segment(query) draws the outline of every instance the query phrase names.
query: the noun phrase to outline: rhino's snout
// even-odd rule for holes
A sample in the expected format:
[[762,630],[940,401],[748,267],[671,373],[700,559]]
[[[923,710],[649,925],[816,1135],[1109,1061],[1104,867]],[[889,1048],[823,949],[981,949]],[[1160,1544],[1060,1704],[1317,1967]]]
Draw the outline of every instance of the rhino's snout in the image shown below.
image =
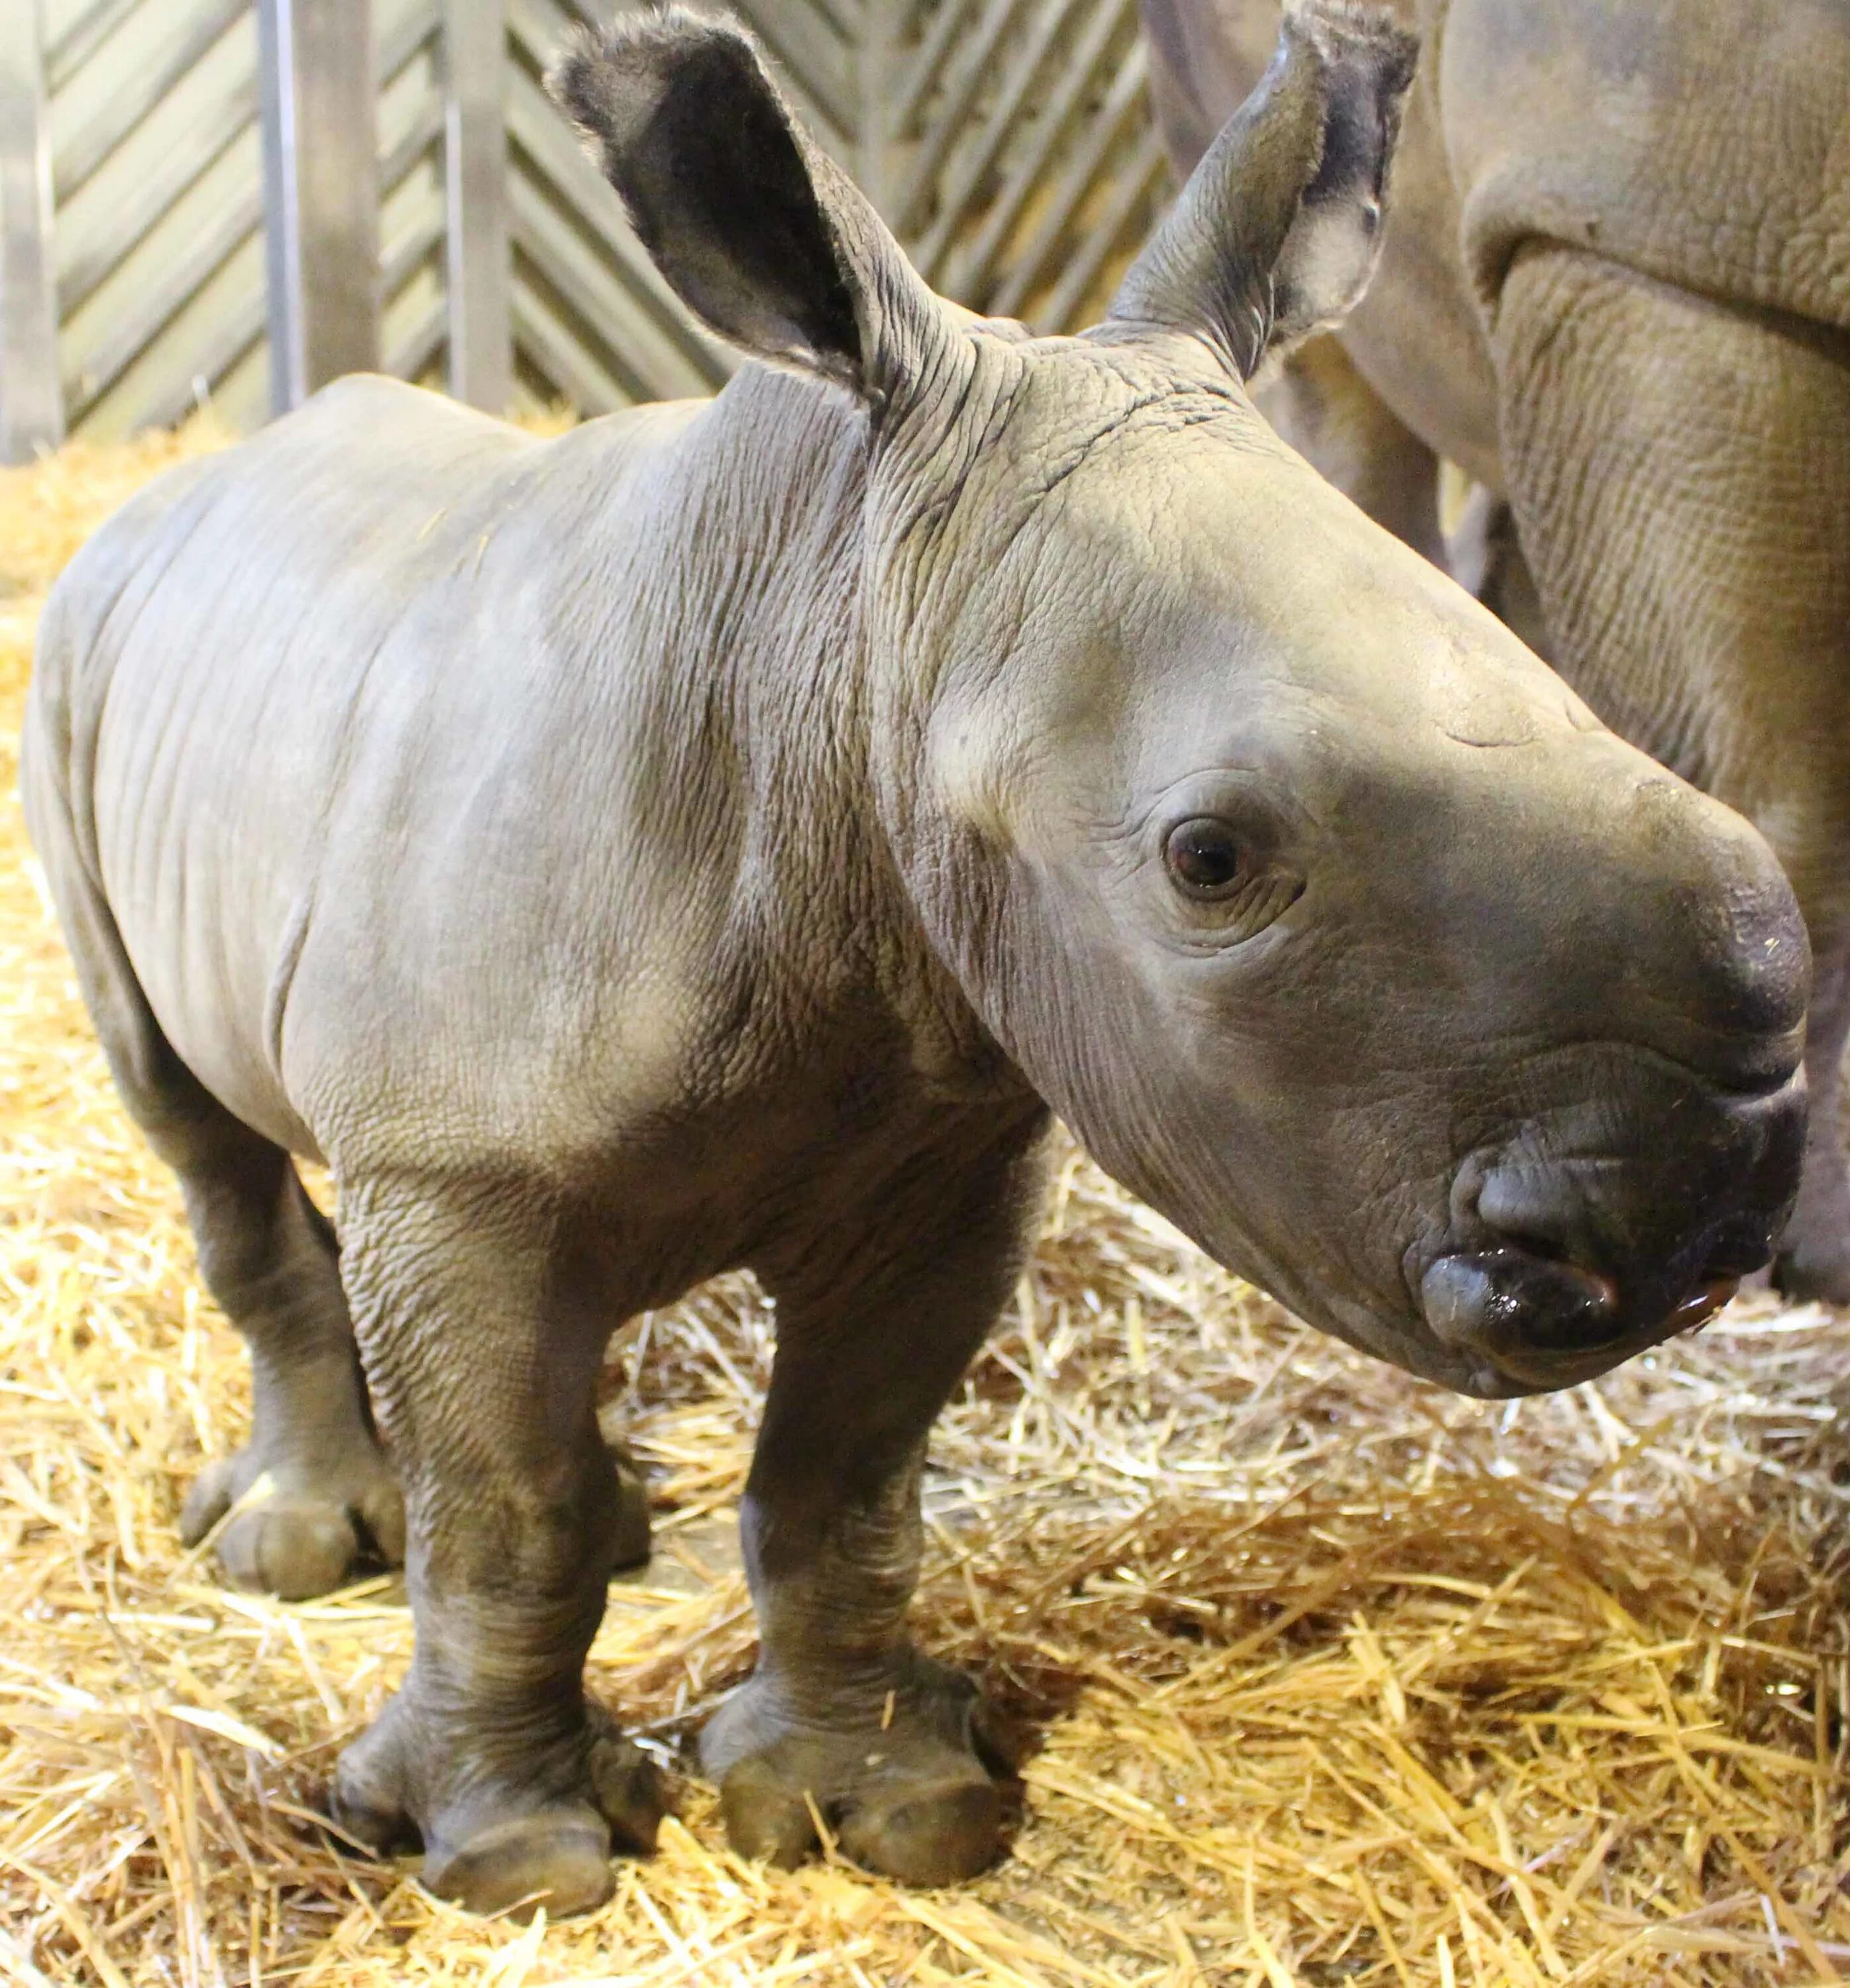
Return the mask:
[[1676,1154],[1643,1164],[1593,1154],[1551,1160],[1528,1149],[1466,1165],[1454,1237],[1419,1279],[1419,1303],[1432,1336],[1470,1371],[1471,1391],[1497,1397],[1577,1384],[1674,1334],[1701,1324],[1732,1296],[1742,1277],[1768,1263],[1796,1192],[1804,1139],[1805,1094],[1803,1072],[1791,1070],[1776,1090],[1755,1091],[1686,1090],[1680,1101],[1685,1136]]

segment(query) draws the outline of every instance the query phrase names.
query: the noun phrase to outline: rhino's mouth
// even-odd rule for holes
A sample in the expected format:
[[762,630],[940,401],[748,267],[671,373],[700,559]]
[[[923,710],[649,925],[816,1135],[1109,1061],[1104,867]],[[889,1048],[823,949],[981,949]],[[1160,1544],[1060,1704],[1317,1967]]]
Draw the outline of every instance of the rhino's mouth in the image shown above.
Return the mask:
[[1507,1248],[1442,1255],[1426,1271],[1421,1283],[1422,1308],[1429,1330],[1469,1371],[1470,1392],[1488,1398],[1558,1389],[1591,1379],[1653,1345],[1706,1324],[1738,1289],[1741,1273],[1720,1255],[1672,1301],[1628,1305],[1611,1276],[1534,1252]]

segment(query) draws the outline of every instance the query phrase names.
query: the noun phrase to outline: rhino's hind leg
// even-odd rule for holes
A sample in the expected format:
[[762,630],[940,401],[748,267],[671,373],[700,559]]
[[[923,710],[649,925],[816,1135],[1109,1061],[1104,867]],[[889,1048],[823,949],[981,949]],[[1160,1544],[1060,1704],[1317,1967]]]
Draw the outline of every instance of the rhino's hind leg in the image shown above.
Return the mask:
[[515,1181],[458,1185],[360,1180],[350,1184],[343,1209],[343,1266],[368,1376],[405,1487],[408,1581],[417,1633],[413,1661],[394,1698],[377,1723],[341,1756],[333,1795],[336,1816],[353,1834],[382,1850],[415,1836],[423,1842],[426,1887],[480,1912],[520,1911],[542,1903],[553,1915],[592,1909],[610,1892],[610,1850],[651,1848],[664,1803],[653,1768],[583,1695],[583,1663],[603,1611],[608,1571],[635,1538],[637,1483],[625,1484],[596,1422],[595,1384],[614,1312],[596,1275],[578,1276],[570,1216],[548,1192]]
[[397,1485],[374,1435],[329,1224],[307,1199],[289,1155],[234,1117],[207,1091],[166,1040],[133,969],[110,908],[84,864],[62,780],[62,756],[42,737],[32,737],[22,777],[32,829],[87,1005],[125,1107],[180,1181],[207,1286],[249,1344],[253,1371],[253,1431],[245,1448],[204,1472],[186,1503],[181,1529],[189,1546],[220,1526],[214,1544],[233,1578],[296,1599],[338,1587],[357,1560],[369,1553],[394,1563],[402,1557],[403,1517]]
[[702,1763],[719,1783],[729,1837],[739,1852],[794,1865],[816,1844],[818,1817],[855,1861],[908,1882],[939,1885],[975,1875],[999,1853],[1003,1815],[976,1689],[962,1677],[917,1653],[905,1622],[921,1558],[920,1478],[928,1427],[1012,1288],[1041,1174],[1033,1145],[1020,1129],[956,1181],[930,1175],[891,1185],[875,1236],[854,1235],[852,1263],[821,1275],[813,1261],[788,1281],[766,1270],[780,1305],[776,1361],[742,1513],[746,1564],[763,1640],[757,1672],[723,1706],[701,1736]]
[[181,1535],[190,1547],[214,1533],[218,1558],[234,1580],[293,1599],[329,1592],[367,1558],[396,1565],[404,1558],[404,1518],[398,1486],[373,1432],[330,1224],[309,1200],[288,1155],[231,1121],[202,1141],[195,1127],[182,1154],[164,1143],[179,1175],[206,1283],[249,1346],[253,1381],[253,1428],[249,1442],[234,1456],[209,1466],[196,1482],[181,1513]]

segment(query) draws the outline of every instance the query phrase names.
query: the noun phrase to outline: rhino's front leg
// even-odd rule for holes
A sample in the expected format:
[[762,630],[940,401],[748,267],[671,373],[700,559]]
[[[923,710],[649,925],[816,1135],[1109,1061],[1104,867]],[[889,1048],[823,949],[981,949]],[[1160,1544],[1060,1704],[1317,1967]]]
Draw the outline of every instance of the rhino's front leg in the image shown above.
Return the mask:
[[345,1202],[347,1279],[362,1355],[404,1486],[408,1518],[407,1572],[417,1636],[410,1671],[381,1718],[341,1756],[334,1791],[335,1813],[347,1829],[380,1849],[421,1836],[427,1886],[479,1912],[543,1902],[553,1915],[591,1909],[609,1894],[610,1844],[639,1851],[651,1848],[662,1804],[653,1770],[583,1695],[582,1665],[604,1608],[605,1584],[626,1510],[615,1468],[596,1428],[594,1385],[610,1318],[592,1280],[577,1279],[557,1212],[520,1188],[452,1195],[360,1187]]
[[961,1177],[911,1178],[881,1212],[874,1233],[837,1233],[827,1243],[830,1268],[775,1277],[779,1317],[776,1361],[741,1514],[746,1565],[762,1636],[758,1669],[712,1720],[701,1738],[702,1765],[720,1784],[728,1834],[736,1850],[793,1866],[814,1845],[818,1816],[856,1861],[907,1882],[932,1885],[968,1878],[993,1861],[1000,1844],[1001,1803],[985,1761],[979,1699],[967,1679],[914,1649],[905,1625],[921,1557],[920,1479],[928,1428],[1012,1288],[1042,1181],[1037,1136],[1023,1132]]

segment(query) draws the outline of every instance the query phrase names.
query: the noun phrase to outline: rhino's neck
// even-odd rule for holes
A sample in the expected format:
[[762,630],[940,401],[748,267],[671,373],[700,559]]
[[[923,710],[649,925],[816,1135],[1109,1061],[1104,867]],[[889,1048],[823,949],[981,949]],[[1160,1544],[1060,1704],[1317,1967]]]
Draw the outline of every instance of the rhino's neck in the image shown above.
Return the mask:
[[677,443],[669,568],[651,590],[662,695],[680,738],[677,757],[710,792],[697,816],[731,818],[737,847],[725,969],[750,986],[749,1000],[775,1030],[803,1012],[822,1030],[891,1023],[905,1036],[911,1064],[937,1089],[958,1097],[1017,1084],[951,975],[933,952],[895,861],[878,800],[920,728],[895,722],[888,676],[895,664],[870,641],[868,485],[871,451],[866,414],[844,394],[791,374],[750,366],[687,428]]

